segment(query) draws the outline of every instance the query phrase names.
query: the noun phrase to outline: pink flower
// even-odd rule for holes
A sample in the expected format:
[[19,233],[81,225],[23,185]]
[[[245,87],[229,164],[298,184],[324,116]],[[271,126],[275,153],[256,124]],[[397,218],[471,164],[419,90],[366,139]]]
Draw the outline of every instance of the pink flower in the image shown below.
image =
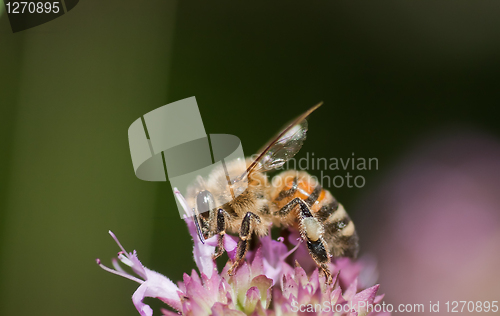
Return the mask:
[[[185,219],[194,242],[193,253],[199,274],[193,270],[190,275],[184,274],[183,281],[176,284],[166,277],[144,267],[137,257],[137,252],[127,253],[113,233],[109,232],[122,251],[118,255],[118,259],[124,264],[130,267],[137,277],[125,272],[119,265],[117,260],[113,259],[114,270],[104,266],[97,258],[97,263],[105,270],[137,282],[141,284],[131,298],[141,316],[152,316],[153,310],[142,301],[146,297],[158,298],[178,312],[162,310],[164,315],[222,316],[267,315],[279,316],[284,315],[330,315],[369,316],[390,314],[370,312],[366,306],[379,303],[384,296],[375,296],[380,286],[376,285],[365,289],[365,285],[358,281],[365,267],[362,263],[344,259],[340,259],[331,264],[330,269],[335,276],[333,284],[326,284],[325,277],[318,272],[318,268],[310,264],[312,260],[308,254],[302,260],[307,268],[302,268],[297,261],[292,265],[291,254],[302,254],[306,248],[292,234],[288,241],[294,246],[290,251],[281,237],[276,241],[268,237],[261,238],[259,247],[254,251],[248,253],[245,260],[238,268],[232,277],[227,274],[232,261],[228,262],[222,271],[218,272],[213,256],[218,237],[214,236],[203,243],[199,240],[193,220]],[[224,247],[231,261],[234,258],[238,238],[224,234]],[[371,267],[366,271],[374,271]]]
[[112,273],[129,279],[137,282],[141,284],[133,295],[132,300],[140,315],[145,316],[149,316],[153,315],[152,309],[147,305],[142,302],[145,297],[153,297],[161,300],[175,309],[180,310],[182,305],[179,294],[180,290],[171,280],[157,272],[148,269],[142,265],[138,258],[135,249],[132,253],[127,253],[114,234],[110,230],[109,232],[122,251],[118,252],[118,259],[124,264],[130,267],[141,279],[138,278],[128,273],[121,268],[116,258],[113,258],[113,265],[115,270],[109,268],[100,263],[99,259],[96,260],[98,265],[105,270]]

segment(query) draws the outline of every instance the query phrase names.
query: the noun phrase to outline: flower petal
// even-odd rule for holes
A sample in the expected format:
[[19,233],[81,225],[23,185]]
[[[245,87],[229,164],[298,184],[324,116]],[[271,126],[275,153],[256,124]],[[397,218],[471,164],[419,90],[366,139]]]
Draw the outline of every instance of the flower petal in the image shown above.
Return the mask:
[[259,275],[252,279],[250,286],[255,287],[259,290],[259,295],[261,299],[261,300],[266,308],[270,306],[269,305],[271,300],[271,288],[273,284],[273,280],[268,278],[264,275]]
[[[357,291],[357,279],[354,279],[354,282],[352,282],[344,293],[343,297],[344,297],[345,300],[349,301],[353,298]],[[340,274],[342,274],[341,272]]]
[[319,274],[319,270],[317,269],[315,269],[311,275],[309,279],[309,283],[312,285],[313,289],[313,291],[317,291],[315,290],[322,288],[320,287]]
[[295,280],[299,286],[306,286],[308,283],[308,279],[306,273],[302,267],[297,263],[295,269]]
[[179,316],[179,314],[175,312],[167,310],[162,308],[161,311],[164,316]]
[[372,305],[376,296],[377,291],[380,285],[376,285],[372,287],[362,291],[355,295],[351,301],[352,306],[358,306],[359,302],[364,302],[364,307],[355,309],[358,311],[358,316],[364,316],[369,313],[368,312],[367,306]]
[[246,293],[246,295],[244,305],[244,310],[246,314],[248,314],[252,313],[255,309],[256,305],[260,300],[260,292],[258,288],[256,287],[251,287]]
[[235,258],[237,249],[237,245],[239,238],[226,234],[225,233],[223,243],[224,241],[224,247],[229,257],[229,259],[233,261]]
[[180,311],[181,309],[181,303],[179,295],[180,290],[175,283],[174,284],[171,280],[159,273],[145,268],[147,279],[141,286],[145,286],[146,290],[144,293],[145,297],[150,297],[157,298],[163,301],[172,307]]
[[275,266],[278,264],[282,256],[288,252],[286,245],[282,242],[272,240],[270,236],[264,236],[259,239],[262,245],[262,253],[264,258],[268,261],[270,265]]
[[[185,218],[185,221],[188,227],[190,233],[193,239],[194,246],[193,247],[193,256],[196,264],[200,272],[205,274],[209,278],[211,277],[213,272],[216,267],[213,257],[215,250],[216,241],[218,236],[214,236],[202,243],[198,237],[193,219],[191,218]],[[215,239],[215,245],[212,244]]]
[[297,300],[298,294],[298,286],[291,274],[284,274],[281,286],[282,290],[283,296],[284,297],[290,301],[294,299]]
[[253,260],[251,264],[251,271],[252,275],[260,275],[264,273],[264,267],[262,254],[261,249],[261,247],[259,247],[256,252]]
[[144,303],[143,302],[144,297],[147,290],[147,285],[148,284],[144,283],[140,285],[134,293],[132,297],[132,299],[133,303],[140,314],[142,316],[151,316],[153,315],[153,311],[150,306]]
[[218,301],[223,303],[227,303],[227,299],[224,294],[220,296],[220,291],[221,279],[217,271],[214,271],[211,278],[209,278],[204,274],[202,274],[202,278],[203,282],[202,283],[207,292],[208,297],[212,302],[216,302]]
[[374,304],[379,304],[381,301],[382,303],[382,301],[385,296],[385,294],[380,294],[382,295],[377,295],[374,300]]
[[251,280],[251,273],[249,265],[247,262],[243,262],[236,270],[236,272],[233,278],[236,283],[236,287],[239,288],[248,288]]
[[332,305],[337,304],[342,304],[346,302],[342,297],[341,293],[341,289],[340,288],[336,288],[338,289],[333,290],[331,294],[330,299]]
[[224,305],[216,302],[212,308],[212,316],[246,316],[246,314],[242,312],[237,310],[231,309]]

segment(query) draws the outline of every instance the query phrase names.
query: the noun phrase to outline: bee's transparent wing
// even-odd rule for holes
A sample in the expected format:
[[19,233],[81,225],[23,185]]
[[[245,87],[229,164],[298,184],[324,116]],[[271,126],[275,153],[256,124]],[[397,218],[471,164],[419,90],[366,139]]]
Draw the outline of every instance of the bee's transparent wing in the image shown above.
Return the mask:
[[264,146],[256,160],[247,168],[247,175],[254,171],[268,171],[279,167],[283,165],[296,154],[301,148],[306,137],[308,127],[306,117],[320,106],[323,103],[319,103],[300,116],[296,119],[274,138],[270,142]]
[[307,130],[307,122],[304,118],[304,120],[290,129],[283,137],[278,139],[274,145],[266,152],[256,166],[256,170],[261,171],[267,171],[278,168],[284,165],[287,161],[295,156],[301,148],[306,138]]

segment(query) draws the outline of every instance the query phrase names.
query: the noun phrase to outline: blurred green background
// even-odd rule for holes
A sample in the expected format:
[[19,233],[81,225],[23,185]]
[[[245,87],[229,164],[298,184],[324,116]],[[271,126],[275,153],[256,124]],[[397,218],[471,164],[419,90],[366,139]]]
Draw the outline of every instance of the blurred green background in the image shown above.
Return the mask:
[[[169,183],[142,182],[134,176],[128,147],[127,128],[135,119],[163,104],[196,95],[207,133],[236,134],[242,141],[247,156],[253,153],[288,121],[322,99],[325,105],[311,116],[309,137],[298,158],[312,151],[316,157],[377,157],[380,169],[359,173],[366,177],[365,189],[341,188],[331,191],[349,209],[365,190],[370,190],[416,140],[452,125],[479,130],[500,138],[499,110],[500,68],[500,3],[493,1],[282,1],[112,1],[82,0],[70,13],[43,25],[13,35],[5,12],[0,18],[0,315],[138,315],[129,298],[137,286],[133,282],[105,273],[93,262],[98,256],[107,266],[119,250],[106,232],[113,229],[127,250],[137,249],[144,264],[176,281],[194,266],[191,256],[191,239],[177,213]],[[362,216],[359,209],[353,217]]]

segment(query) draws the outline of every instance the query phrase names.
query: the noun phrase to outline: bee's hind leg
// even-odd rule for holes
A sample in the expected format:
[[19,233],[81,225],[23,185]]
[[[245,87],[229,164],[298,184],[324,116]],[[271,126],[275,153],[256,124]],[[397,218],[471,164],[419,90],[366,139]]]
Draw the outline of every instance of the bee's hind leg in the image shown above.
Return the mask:
[[319,265],[320,266],[324,274],[326,281],[326,283],[330,285],[331,284],[333,280],[332,275],[329,268],[327,264],[323,263]]
[[328,284],[332,283],[332,277],[327,264],[330,262],[330,255],[326,246],[326,242],[323,238],[323,231],[324,233],[323,224],[318,219],[314,217],[305,201],[298,197],[293,199],[284,206],[278,211],[274,213],[274,215],[283,217],[287,216],[298,204],[300,210],[299,215],[299,227],[301,236],[306,242],[310,256],[323,271]]
[[217,212],[217,228],[216,232],[218,235],[218,242],[217,249],[213,256],[213,259],[217,259],[219,257],[224,253],[224,249],[223,240],[225,234],[226,228],[226,223],[228,219],[229,215],[227,212],[220,208],[219,208]]
[[253,229],[252,220],[260,224],[260,217],[252,212],[247,212],[242,221],[239,234],[240,239],[237,246],[236,256],[232,266],[228,271],[228,275],[234,275],[234,272],[240,263],[244,258],[249,246],[249,242]]

